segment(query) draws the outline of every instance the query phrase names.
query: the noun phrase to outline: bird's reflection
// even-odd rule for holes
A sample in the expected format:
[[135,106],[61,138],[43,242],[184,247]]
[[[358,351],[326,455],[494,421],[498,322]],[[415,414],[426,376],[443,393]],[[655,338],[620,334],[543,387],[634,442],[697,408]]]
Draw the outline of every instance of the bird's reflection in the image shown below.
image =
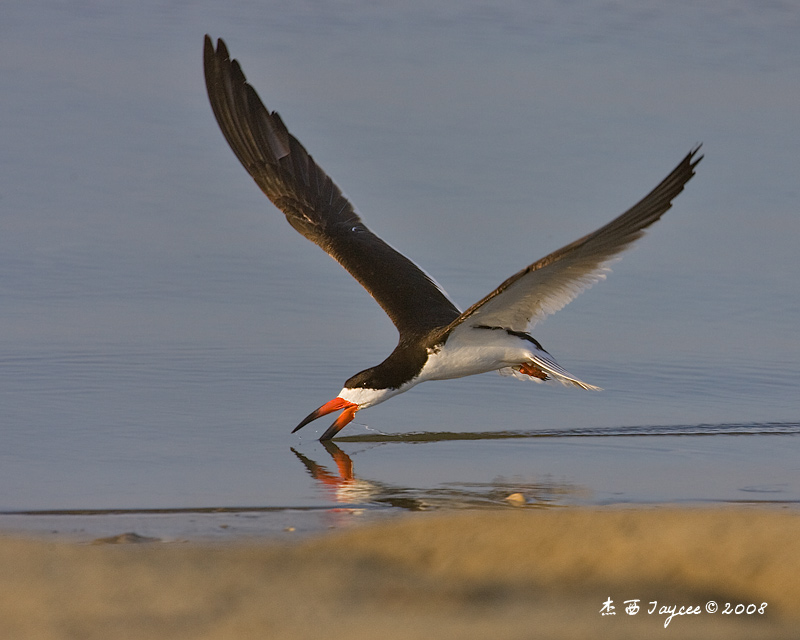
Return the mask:
[[555,482],[551,479],[535,482],[499,477],[488,483],[474,482],[452,482],[433,487],[421,488],[399,486],[374,480],[368,480],[356,477],[351,457],[331,441],[322,441],[322,445],[333,460],[336,470],[315,461],[291,447],[291,450],[303,464],[310,475],[320,486],[332,502],[350,507],[371,505],[376,506],[387,506],[415,511],[443,508],[469,508],[511,506],[543,507],[563,504],[568,497],[575,497],[586,492],[566,482]]
[[[380,497],[391,493],[386,486],[379,483],[356,478],[351,458],[334,443],[329,440],[320,442],[330,455],[336,467],[336,472],[331,471],[325,466],[318,463],[292,448],[292,452],[298,457],[314,480],[318,481],[323,488],[325,493],[335,502],[349,504],[363,504],[379,502],[386,502]],[[407,508],[414,508],[410,505],[391,505]]]
[[315,462],[292,448],[292,450],[295,454],[303,463],[312,477],[327,486],[338,487],[354,479],[353,472],[353,464],[351,458],[336,445],[331,441],[323,441],[322,444],[331,456],[336,465],[338,471],[338,475],[332,473],[325,467]]

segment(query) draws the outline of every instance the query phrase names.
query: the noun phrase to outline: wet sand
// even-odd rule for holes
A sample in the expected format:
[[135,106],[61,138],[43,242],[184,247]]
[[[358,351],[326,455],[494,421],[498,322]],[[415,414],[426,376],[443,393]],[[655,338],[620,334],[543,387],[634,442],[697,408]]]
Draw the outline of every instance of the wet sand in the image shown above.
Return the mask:
[[[800,612],[800,513],[790,508],[625,508],[529,509],[408,515],[287,543],[266,540],[218,543],[95,544],[0,537],[0,639],[99,639],[388,638],[640,638],[653,633],[676,638],[795,638]],[[663,606],[689,607],[698,613],[672,617],[666,630]],[[639,612],[629,616],[624,600],[639,599]],[[614,616],[600,614],[607,599],[613,600]],[[711,599],[720,607],[714,614],[706,610]],[[730,602],[731,614],[722,613]]]

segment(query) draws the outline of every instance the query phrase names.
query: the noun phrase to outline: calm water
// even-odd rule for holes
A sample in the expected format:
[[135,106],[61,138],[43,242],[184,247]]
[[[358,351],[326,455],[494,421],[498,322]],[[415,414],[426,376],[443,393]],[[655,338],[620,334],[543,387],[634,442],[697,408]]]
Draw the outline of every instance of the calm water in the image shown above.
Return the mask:
[[[163,4],[149,1],[123,8],[94,3],[6,3],[0,25],[3,142],[0,151],[0,511],[126,510],[140,532],[155,528],[142,510],[167,510],[152,518],[196,514],[190,533],[220,526],[263,532],[296,517],[312,530],[354,513],[502,504],[509,493],[522,492],[530,505],[677,502],[781,502],[800,501],[800,283],[797,105],[800,101],[800,9],[777,3],[575,3],[438,3],[299,3],[267,2]],[[351,197],[371,227],[430,272],[464,308],[519,268],[610,220],[654,187],[698,141],[707,156],[671,211],[603,281],[536,329],[535,335],[569,371],[606,390],[591,393],[489,376],[426,385],[360,415],[335,449],[315,442],[326,420],[290,435],[299,419],[337,393],[346,377],[385,358],[397,340],[393,327],[372,300],[327,256],[295,233],[252,183],[224,142],[207,104],[201,66],[202,35],[223,36],[262,96]],[[82,530],[87,516],[63,515],[65,525],[7,514],[0,525]],[[227,508],[206,521],[200,509]]]

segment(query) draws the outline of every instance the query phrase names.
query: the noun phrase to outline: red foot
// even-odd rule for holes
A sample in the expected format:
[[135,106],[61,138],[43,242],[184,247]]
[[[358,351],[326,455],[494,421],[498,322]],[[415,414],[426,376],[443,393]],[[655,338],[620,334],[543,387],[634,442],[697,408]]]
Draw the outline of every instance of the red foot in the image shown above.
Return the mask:
[[548,376],[543,370],[539,368],[535,365],[530,363],[521,363],[518,368],[520,372],[535,378],[542,380],[547,380]]

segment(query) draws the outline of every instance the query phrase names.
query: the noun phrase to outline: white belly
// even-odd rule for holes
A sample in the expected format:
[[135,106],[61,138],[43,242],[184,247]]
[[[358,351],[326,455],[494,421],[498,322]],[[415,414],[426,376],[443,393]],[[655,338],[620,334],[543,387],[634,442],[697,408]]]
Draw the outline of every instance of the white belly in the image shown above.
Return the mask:
[[520,371],[520,364],[532,364],[538,370],[545,374],[547,380],[554,379],[565,385],[594,390],[600,390],[595,386],[584,382],[571,374],[558,364],[553,357],[530,341],[511,334],[503,330],[464,328],[453,332],[442,349],[431,354],[418,376],[402,387],[401,391],[428,380],[439,380],[463,377],[491,371],[499,371],[504,374],[541,382],[542,378]]
[[501,330],[474,329],[462,334],[452,335],[440,351],[431,353],[419,376],[413,381],[417,383],[425,381],[458,378],[501,369],[533,360],[536,355],[547,355],[532,343]]

